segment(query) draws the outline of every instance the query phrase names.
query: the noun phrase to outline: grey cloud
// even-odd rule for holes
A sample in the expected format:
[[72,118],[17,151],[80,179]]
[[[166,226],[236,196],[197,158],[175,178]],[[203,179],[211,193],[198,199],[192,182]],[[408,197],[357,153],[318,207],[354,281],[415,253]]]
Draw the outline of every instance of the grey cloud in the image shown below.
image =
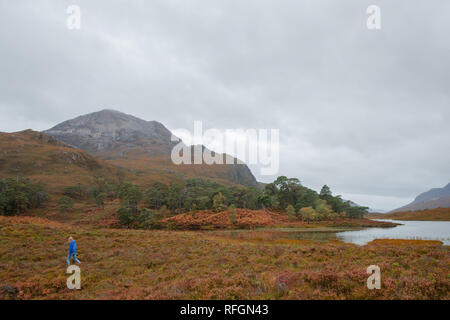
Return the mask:
[[[204,120],[205,126],[219,128],[280,128],[281,150],[280,174],[299,177],[305,185],[317,188],[327,182],[337,194],[358,195],[382,209],[389,209],[427,189],[449,183],[450,144],[450,96],[450,42],[450,2],[443,0],[430,2],[412,1],[311,0],[307,1],[276,0],[233,0],[77,1],[82,11],[82,30],[72,32],[66,28],[66,8],[73,1],[0,1],[0,131],[15,131],[29,128],[43,130],[71,117],[105,108],[114,108],[148,120],[159,120],[171,129],[191,128],[194,120]],[[370,3],[380,5],[382,12],[382,30],[367,31],[365,10]],[[258,177],[265,182],[274,177]]]

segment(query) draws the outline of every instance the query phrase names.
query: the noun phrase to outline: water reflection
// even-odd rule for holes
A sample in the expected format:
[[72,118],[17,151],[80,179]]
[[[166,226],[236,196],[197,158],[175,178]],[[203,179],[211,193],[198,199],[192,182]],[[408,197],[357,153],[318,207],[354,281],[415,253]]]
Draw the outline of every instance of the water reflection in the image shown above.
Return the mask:
[[309,240],[323,242],[336,239],[349,243],[363,245],[375,239],[399,239],[440,240],[446,245],[450,245],[450,222],[444,221],[406,221],[384,220],[379,221],[391,221],[402,225],[391,228],[368,228],[356,231],[340,231],[337,229],[332,232],[329,230],[288,230],[290,229],[282,230],[278,229],[272,230],[252,230],[215,231],[215,233],[221,235],[236,239],[259,240],[277,240],[288,239]]

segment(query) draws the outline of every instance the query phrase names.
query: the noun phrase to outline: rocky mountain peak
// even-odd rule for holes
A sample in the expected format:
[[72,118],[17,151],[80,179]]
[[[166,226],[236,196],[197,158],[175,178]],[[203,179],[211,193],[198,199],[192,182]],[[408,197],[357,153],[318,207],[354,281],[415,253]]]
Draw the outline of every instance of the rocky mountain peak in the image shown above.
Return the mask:
[[[170,147],[174,144],[171,140],[172,133],[165,126],[156,121],[146,121],[119,111],[110,109],[105,109],[100,111],[81,116],[61,123],[50,129],[44,132],[66,143],[86,150],[91,153],[113,149],[125,143],[131,147],[144,146],[150,143],[164,145]],[[166,149],[163,153],[168,153]]]

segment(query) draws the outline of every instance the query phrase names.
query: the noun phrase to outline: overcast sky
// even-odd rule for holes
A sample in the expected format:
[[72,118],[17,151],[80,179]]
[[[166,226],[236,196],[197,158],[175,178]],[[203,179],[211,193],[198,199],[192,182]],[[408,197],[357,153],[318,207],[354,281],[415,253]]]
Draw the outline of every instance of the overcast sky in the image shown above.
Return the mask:
[[[219,0],[41,1],[0,0],[0,131],[43,130],[69,118],[107,108],[115,109],[149,120],[157,120],[172,130],[179,128],[192,129],[194,120],[202,120],[206,128],[230,129],[239,128],[280,128],[280,175],[299,178],[304,185],[317,189],[327,183],[335,193],[376,209],[391,209],[408,203],[419,193],[433,187],[442,187],[450,181],[450,0],[417,1],[405,0],[372,1],[358,0]],[[69,30],[66,26],[67,8],[72,3],[81,7],[81,30]],[[381,30],[368,30],[366,9],[371,3],[381,7]],[[269,182],[275,177],[262,177],[252,168],[259,181]]]

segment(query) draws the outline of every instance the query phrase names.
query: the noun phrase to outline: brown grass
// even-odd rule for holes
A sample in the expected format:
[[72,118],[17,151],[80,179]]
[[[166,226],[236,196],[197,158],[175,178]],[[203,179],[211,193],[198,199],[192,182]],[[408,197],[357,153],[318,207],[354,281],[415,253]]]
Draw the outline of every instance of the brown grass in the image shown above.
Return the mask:
[[[450,252],[448,246],[436,245],[419,246],[406,244],[401,246],[388,243],[380,243],[376,245],[360,246],[335,242],[319,243],[304,241],[252,241],[227,239],[207,232],[94,229],[90,226],[77,226],[61,224],[34,218],[0,217],[0,299],[449,299],[449,279]],[[81,261],[81,290],[75,291],[66,288],[67,235],[72,235],[78,243],[78,256]],[[366,286],[367,275],[366,268],[374,263],[381,268],[382,286],[381,290],[368,290]]]
[[443,245],[443,242],[436,240],[421,240],[399,239],[375,239],[368,243],[367,245],[389,245],[408,246],[425,245],[438,246]]
[[226,229],[268,227],[308,228],[333,227],[392,227],[396,225],[388,222],[379,222],[367,219],[356,219],[340,218],[330,221],[324,221],[308,222],[297,219],[291,221],[285,213],[265,210],[236,209],[236,224],[230,223],[230,216],[228,211],[225,211],[217,213],[212,211],[206,210],[181,214],[165,219],[163,223],[176,229],[188,230],[203,229]]

